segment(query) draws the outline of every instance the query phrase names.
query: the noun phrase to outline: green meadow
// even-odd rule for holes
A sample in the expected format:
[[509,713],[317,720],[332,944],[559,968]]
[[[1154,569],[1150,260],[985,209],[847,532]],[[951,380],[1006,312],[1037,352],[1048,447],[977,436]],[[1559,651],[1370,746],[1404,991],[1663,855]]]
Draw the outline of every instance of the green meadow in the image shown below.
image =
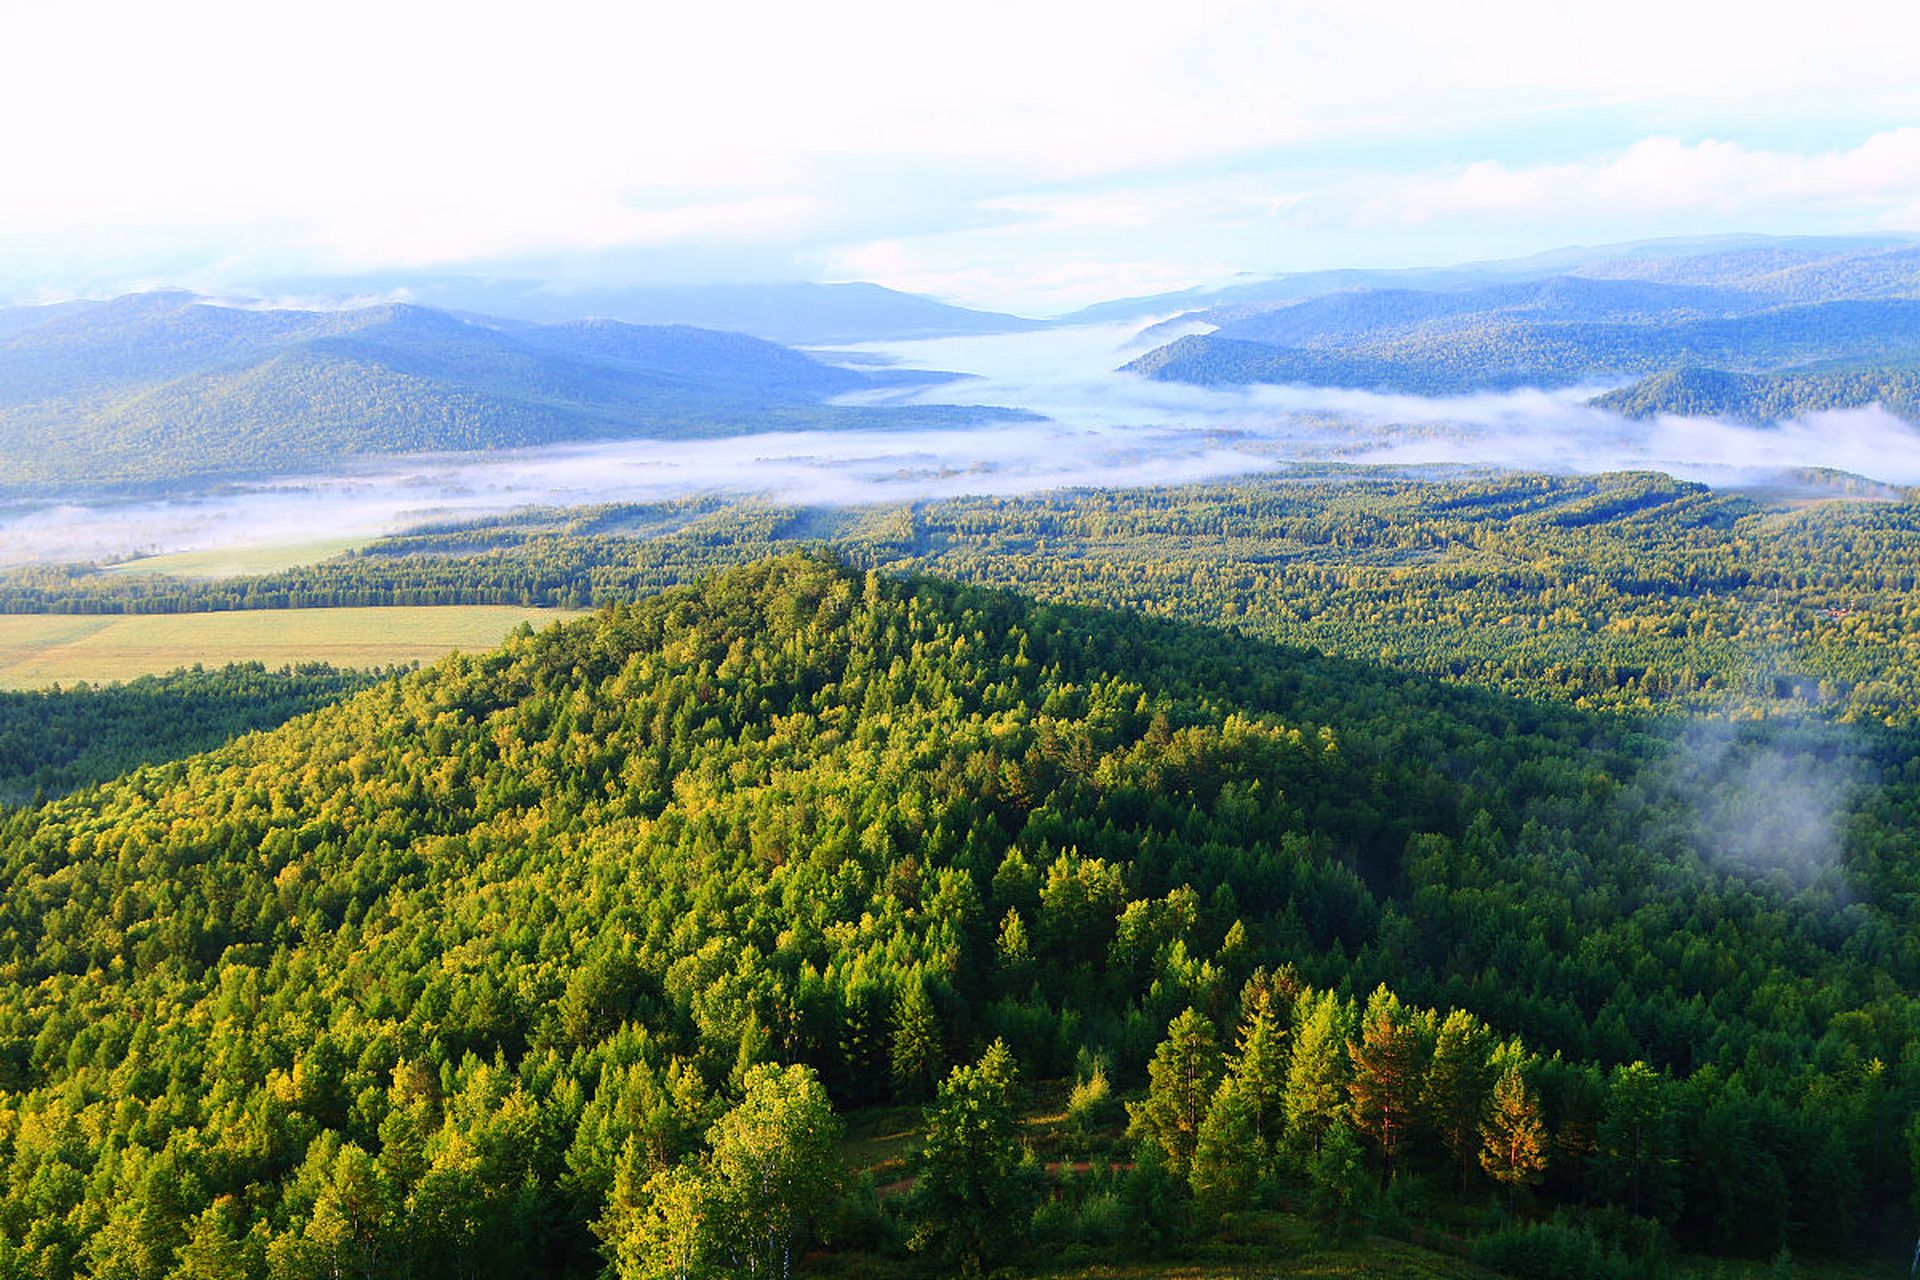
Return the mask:
[[258,661],[270,667],[325,661],[339,667],[368,667],[431,661],[451,651],[491,648],[522,621],[539,627],[575,614],[564,610],[498,605],[288,609],[145,615],[0,614],[0,688],[25,689],[80,682],[112,682],[193,666]]

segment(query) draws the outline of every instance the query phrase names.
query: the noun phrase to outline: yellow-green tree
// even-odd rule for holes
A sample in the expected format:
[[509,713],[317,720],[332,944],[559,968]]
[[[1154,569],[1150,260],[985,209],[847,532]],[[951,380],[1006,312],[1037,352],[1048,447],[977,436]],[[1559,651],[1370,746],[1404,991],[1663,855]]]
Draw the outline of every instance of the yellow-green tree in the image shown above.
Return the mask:
[[1497,1080],[1486,1118],[1481,1127],[1482,1149],[1479,1162],[1488,1176],[1507,1190],[1510,1211],[1518,1188],[1538,1182],[1547,1165],[1547,1134],[1538,1099],[1516,1067],[1508,1067]]

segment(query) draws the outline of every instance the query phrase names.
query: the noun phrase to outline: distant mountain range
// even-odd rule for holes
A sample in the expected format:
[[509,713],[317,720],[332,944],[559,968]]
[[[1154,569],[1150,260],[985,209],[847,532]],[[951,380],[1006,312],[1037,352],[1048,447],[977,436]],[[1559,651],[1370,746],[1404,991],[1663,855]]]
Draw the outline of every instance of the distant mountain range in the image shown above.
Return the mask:
[[[556,291],[523,282],[445,277],[327,281],[337,292],[406,290],[419,300],[348,308],[219,303],[178,291],[0,310],[0,495],[33,496],[328,468],[359,455],[508,448],[634,436],[705,437],[777,429],[944,426],[1027,415],[988,408],[835,403],[847,393],[935,382],[950,375],[849,368],[786,345],[1025,331],[1050,323],[962,308],[872,285],[788,284]],[[1596,386],[1598,404],[1629,415],[1710,414],[1760,422],[1875,403],[1920,422],[1920,241],[1743,237],[1570,250],[1524,259],[1435,269],[1309,273],[1102,305],[1052,323],[1176,319],[1141,331],[1155,346],[1126,367],[1150,378],[1207,385],[1287,383],[1436,395],[1531,386]]]
[[586,284],[561,287],[540,280],[397,274],[273,282],[259,291],[268,296],[351,298],[398,298],[439,309],[547,324],[591,317],[644,325],[680,324],[747,334],[788,345],[813,346],[1027,331],[1047,322],[960,307],[869,283],[817,283],[791,282],[642,287]]
[[[1151,378],[1205,385],[1292,383],[1427,394],[1610,382],[1628,384],[1598,402],[1631,414],[1709,413],[1766,422],[1814,410],[1877,403],[1911,416],[1920,372],[1920,245],[1912,241],[1744,238],[1569,251],[1538,258],[1421,272],[1342,272],[1278,278],[1215,291],[1176,317],[1181,329],[1208,324],[1213,331],[1176,337],[1126,366]],[[1125,303],[1162,315],[1172,296]]]
[[327,467],[356,454],[505,448],[628,436],[701,436],[780,428],[918,425],[1017,416],[998,410],[854,407],[824,403],[844,393],[910,382],[935,383],[951,375],[847,370],[761,338],[684,326],[640,326],[602,319],[545,325],[462,316],[412,304],[337,311],[245,309],[208,303],[188,293],[136,294],[97,304],[0,311],[0,491],[32,492],[76,486],[90,488]]

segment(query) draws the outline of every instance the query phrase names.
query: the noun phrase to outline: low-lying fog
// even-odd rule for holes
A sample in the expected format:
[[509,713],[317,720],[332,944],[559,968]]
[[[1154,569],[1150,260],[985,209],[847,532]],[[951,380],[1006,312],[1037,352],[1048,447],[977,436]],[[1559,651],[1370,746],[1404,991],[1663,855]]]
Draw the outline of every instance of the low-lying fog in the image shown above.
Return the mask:
[[0,510],[0,563],[117,559],[135,555],[376,535],[430,520],[483,515],[523,506],[652,500],[701,491],[755,493],[807,504],[1027,492],[1064,486],[1173,484],[1277,469],[1295,461],[1490,465],[1561,471],[1648,468],[1712,482],[1736,482],[1788,467],[1827,466],[1894,483],[1920,483],[1920,430],[1876,408],[1820,414],[1778,427],[1755,428],[1693,418],[1634,422],[1584,404],[1596,389],[1525,391],[1439,399],[1300,387],[1205,389],[1158,382],[1114,370],[1138,352],[1131,325],[1071,328],[1039,333],[864,345],[844,351],[845,359],[972,373],[976,378],[920,391],[868,394],[868,403],[971,403],[1033,410],[1053,420],[934,431],[778,433],[684,442],[637,440],[480,455],[367,459],[348,474],[216,486],[192,495],[121,503],[17,503]]

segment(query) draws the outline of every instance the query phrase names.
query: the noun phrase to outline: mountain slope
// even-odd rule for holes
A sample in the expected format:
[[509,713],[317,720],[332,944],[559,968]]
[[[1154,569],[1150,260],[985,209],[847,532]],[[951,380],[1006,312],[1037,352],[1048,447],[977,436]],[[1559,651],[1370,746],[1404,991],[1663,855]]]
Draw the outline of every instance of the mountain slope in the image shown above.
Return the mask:
[[212,474],[283,472],[334,466],[341,458],[367,453],[490,449],[636,435],[705,435],[826,425],[877,426],[942,417],[942,410],[843,409],[823,403],[836,395],[922,376],[891,371],[884,379],[840,368],[759,338],[681,327],[642,327],[603,321],[539,327],[485,323],[418,306],[386,306],[343,312],[248,311],[206,304],[188,295],[163,293],[116,300],[33,326],[0,343],[0,491],[174,480]]
[[[1920,356],[1920,246],[1909,240],[1737,237],[1564,251],[1532,258],[1429,271],[1318,274],[1261,281],[1182,298],[1182,325],[1209,324],[1214,331],[1164,345],[1128,366],[1151,377],[1211,385],[1277,382],[1433,394],[1638,379],[1624,395],[1637,412],[1687,413],[1689,404],[1712,404],[1725,415],[1763,422],[1805,410],[1874,402],[1906,407],[1902,371]],[[1764,375],[1768,380],[1738,394],[1702,395],[1702,378],[1717,377],[1725,390]],[[1836,380],[1824,367],[1841,365],[1849,372]]]
[[[1281,1005],[1304,986],[1363,994],[1387,980],[1410,1000],[1470,1010],[1552,1058],[1514,1047],[1556,1128],[1619,1120],[1606,1068],[1644,1058],[1659,1104],[1676,1231],[1773,1247],[1791,1229],[1839,1232],[1905,1196],[1897,1180],[1823,1191],[1828,1173],[1914,1109],[1909,1072],[1856,1119],[1844,1102],[1869,1054],[1890,1062],[1920,1026],[1903,906],[1859,902],[1829,873],[1790,898],[1704,863],[1702,819],[1661,762],[1674,747],[1621,722],[1433,685],[1196,628],[789,558],[750,567],[396,680],[273,731],[0,821],[1,1258],[32,1275],[155,1273],[190,1248],[232,1258],[220,1273],[498,1275],[597,1272],[590,1227],[606,1205],[688,1154],[758,1059],[809,1063],[843,1105],[912,1096],[896,1028],[914,1006],[913,1070],[969,1060],[997,1036],[1037,1075],[1065,1074],[1084,1050],[1136,1082],[1169,1020],[1190,1005],[1229,1025],[1257,972]],[[1623,1203],[1625,1179],[1589,1177],[1576,1148],[1542,1197]],[[1796,1220],[1785,1206],[1823,1195],[1829,1213]],[[1725,1133],[1747,1134],[1737,1167],[1723,1160]]]
[[1920,368],[1870,367],[1767,374],[1738,373],[1715,369],[1688,367],[1661,373],[1596,398],[1594,404],[1638,419],[1663,414],[1719,417],[1751,422],[1770,423],[1824,411],[1878,405],[1898,416],[1920,423]]
[[1243,313],[1347,291],[1455,292],[1564,277],[1639,281],[1757,293],[1778,303],[1852,297],[1920,297],[1920,248],[1911,237],[1735,236],[1668,239],[1556,250],[1523,258],[1474,262],[1442,267],[1331,270],[1291,273],[1230,284],[1096,304],[1062,318],[1061,323],[1105,323],[1187,312],[1211,320],[1214,312]]
[[1349,295],[1231,320],[1211,334],[1189,335],[1146,354],[1126,366],[1153,378],[1211,385],[1273,382],[1437,394],[1522,386],[1554,386],[1660,373],[1679,366],[1704,366],[1750,373],[1773,373],[1821,363],[1904,364],[1920,357],[1920,299],[1846,299],[1713,315],[1713,293],[1556,281],[1554,285],[1458,294]]

